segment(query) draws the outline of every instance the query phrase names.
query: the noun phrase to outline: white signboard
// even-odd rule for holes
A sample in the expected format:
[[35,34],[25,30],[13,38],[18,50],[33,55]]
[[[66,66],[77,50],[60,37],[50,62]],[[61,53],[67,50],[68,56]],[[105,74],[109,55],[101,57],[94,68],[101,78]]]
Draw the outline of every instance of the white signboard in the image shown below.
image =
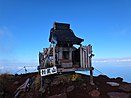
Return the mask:
[[40,72],[41,76],[45,76],[57,73],[57,69],[54,65],[54,67],[43,69],[40,70]]

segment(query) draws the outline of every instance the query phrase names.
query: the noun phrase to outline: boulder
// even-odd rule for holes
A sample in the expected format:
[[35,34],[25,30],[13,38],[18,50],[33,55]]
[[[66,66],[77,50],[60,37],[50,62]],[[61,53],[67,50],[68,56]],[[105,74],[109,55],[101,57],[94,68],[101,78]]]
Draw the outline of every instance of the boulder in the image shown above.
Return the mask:
[[125,93],[121,92],[108,92],[107,95],[111,98],[129,98],[129,95]]
[[117,77],[116,80],[120,82],[124,81],[123,80],[123,78],[119,77]]
[[106,84],[109,84],[111,86],[119,86],[121,84],[114,82],[106,82]]
[[4,98],[5,93],[3,92],[5,91],[0,91],[0,98]]
[[52,87],[54,85],[59,85],[60,84],[60,80],[58,79],[54,79],[53,82],[51,82]]
[[83,83],[82,86],[85,87],[88,85],[85,83]]
[[46,91],[44,87],[42,87],[38,90],[40,91],[38,92],[45,93],[45,91]]
[[131,83],[129,84],[123,84],[119,86],[119,89],[126,92],[131,92]]
[[67,92],[69,92],[73,91],[75,87],[74,86],[74,85],[67,87]]
[[0,98],[5,98],[5,93],[4,86],[1,82],[0,84]]
[[44,82],[45,83],[49,84],[51,81],[51,79],[45,79]]
[[57,95],[53,95],[46,98],[67,98],[67,94],[65,93],[64,93]]
[[12,84],[17,85],[19,84],[19,81],[16,81]]
[[97,90],[95,89],[91,91],[90,90],[89,95],[94,98],[99,98],[100,94],[101,93]]

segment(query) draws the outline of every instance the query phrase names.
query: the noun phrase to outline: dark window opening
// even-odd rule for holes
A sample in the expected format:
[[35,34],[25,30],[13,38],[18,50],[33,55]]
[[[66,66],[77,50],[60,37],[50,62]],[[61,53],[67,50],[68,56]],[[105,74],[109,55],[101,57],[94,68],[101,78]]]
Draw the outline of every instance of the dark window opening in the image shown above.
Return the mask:
[[69,51],[63,51],[63,59],[69,59]]

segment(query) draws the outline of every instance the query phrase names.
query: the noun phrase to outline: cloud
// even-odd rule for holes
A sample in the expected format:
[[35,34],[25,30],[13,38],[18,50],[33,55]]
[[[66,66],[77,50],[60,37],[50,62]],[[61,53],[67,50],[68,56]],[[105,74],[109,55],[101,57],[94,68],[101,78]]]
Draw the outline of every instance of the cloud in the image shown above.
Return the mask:
[[28,72],[37,71],[38,62],[37,59],[33,59],[26,61],[24,61],[16,59],[9,59],[11,60],[5,59],[0,59],[0,73],[6,73],[4,72],[13,73],[18,73],[16,72],[23,73],[24,71],[24,65],[26,67],[27,71]]
[[131,58],[109,58],[105,59],[93,59],[93,62],[96,63],[131,63]]
[[3,70],[5,68],[2,66],[0,66],[0,70]]
[[20,70],[26,68],[28,70],[37,70],[37,66],[25,66],[21,67],[17,67],[17,70]]
[[[0,73],[6,72],[15,73],[24,73],[25,71],[24,66],[26,67],[27,71],[28,72],[37,71],[38,61],[37,59],[31,59],[27,61],[23,60],[15,59],[9,59],[11,60],[5,59],[0,59]],[[93,59],[93,60],[94,65],[101,65],[108,66],[116,64],[115,65],[123,66],[127,65],[125,66],[130,66],[131,64],[131,57],[127,57],[129,58],[109,58],[97,59]]]

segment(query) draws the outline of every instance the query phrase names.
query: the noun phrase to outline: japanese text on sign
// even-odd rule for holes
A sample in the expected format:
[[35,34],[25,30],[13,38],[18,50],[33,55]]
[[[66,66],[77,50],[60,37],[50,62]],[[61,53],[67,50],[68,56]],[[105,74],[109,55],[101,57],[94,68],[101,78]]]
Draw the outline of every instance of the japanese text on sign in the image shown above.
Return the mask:
[[57,73],[57,68],[56,67],[52,67],[50,68],[42,69],[40,70],[41,76],[44,76],[53,74]]

